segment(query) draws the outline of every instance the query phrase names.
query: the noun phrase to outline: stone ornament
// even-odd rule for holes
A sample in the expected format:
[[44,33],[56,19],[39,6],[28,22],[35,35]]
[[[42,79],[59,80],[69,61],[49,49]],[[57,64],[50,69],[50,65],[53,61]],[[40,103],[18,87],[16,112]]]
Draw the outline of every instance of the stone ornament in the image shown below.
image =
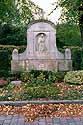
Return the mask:
[[18,50],[16,49],[14,49],[12,53],[12,59],[14,60],[18,60]]
[[67,59],[71,60],[71,50],[68,48],[66,48],[65,51],[65,59]]

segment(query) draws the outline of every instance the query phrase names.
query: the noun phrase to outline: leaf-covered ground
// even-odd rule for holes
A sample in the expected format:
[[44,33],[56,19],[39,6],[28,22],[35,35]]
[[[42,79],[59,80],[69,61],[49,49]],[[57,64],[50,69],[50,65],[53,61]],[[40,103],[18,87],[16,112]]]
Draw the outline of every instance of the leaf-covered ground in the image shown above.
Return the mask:
[[24,116],[25,117],[25,121],[34,121],[35,119],[43,117],[44,118],[51,117],[49,118],[56,117],[74,117],[83,116],[83,105],[79,104],[53,104],[45,105],[47,104],[37,105],[31,104],[27,104],[27,105],[19,107],[11,106],[7,106],[3,105],[5,106],[0,106],[0,115],[7,114],[7,115],[9,114],[13,115],[14,114],[19,114]]
[[[42,118],[49,117],[74,117],[83,116],[83,104],[53,104],[55,105],[51,104],[47,105],[46,104],[40,105],[29,104],[24,106],[19,107],[11,106],[0,106],[0,115],[7,114],[7,115],[10,114],[19,114],[24,116],[26,121],[32,121],[40,117],[44,117]],[[60,88],[60,93],[58,94],[60,98],[58,99],[83,99],[83,85],[71,85],[63,83],[54,83],[52,84]],[[8,93],[10,92],[15,97],[14,100],[20,100],[19,93],[21,94],[24,90],[22,86],[17,86],[13,88],[11,87],[13,86],[9,86],[8,90],[6,87],[6,89],[1,88],[0,91],[1,94],[0,95],[2,94],[3,96],[6,92]],[[48,98],[39,98],[39,100],[45,100]],[[10,95],[8,95],[8,99],[10,99]],[[2,99],[3,101],[3,98]],[[49,101],[49,98],[48,99]]]
[[11,101],[22,100],[82,100],[83,98],[83,85],[73,85],[67,84],[63,82],[61,83],[53,83],[50,85],[38,86],[40,85],[36,86],[28,85],[26,84],[25,86],[24,82],[22,85],[16,86],[13,85],[13,86],[10,84],[7,86],[0,88],[0,101],[9,101],[13,100]]
[[72,84],[67,84],[63,82],[59,83],[53,83],[53,85],[55,85],[59,87],[60,89],[60,91],[59,96],[61,100],[69,99],[70,100],[75,100],[75,99],[79,100],[83,99],[83,85],[72,85],[74,84],[70,85]]

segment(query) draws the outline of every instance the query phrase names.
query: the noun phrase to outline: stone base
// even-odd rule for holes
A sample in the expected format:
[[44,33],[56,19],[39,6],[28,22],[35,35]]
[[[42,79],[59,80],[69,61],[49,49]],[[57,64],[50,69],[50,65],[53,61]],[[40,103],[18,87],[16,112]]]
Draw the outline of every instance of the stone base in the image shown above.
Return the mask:
[[39,60],[35,59],[30,59],[28,60],[14,61],[12,59],[11,64],[11,70],[14,71],[24,71],[37,70],[41,70],[56,71],[67,71],[72,70],[72,60],[62,60],[48,59],[37,59]]

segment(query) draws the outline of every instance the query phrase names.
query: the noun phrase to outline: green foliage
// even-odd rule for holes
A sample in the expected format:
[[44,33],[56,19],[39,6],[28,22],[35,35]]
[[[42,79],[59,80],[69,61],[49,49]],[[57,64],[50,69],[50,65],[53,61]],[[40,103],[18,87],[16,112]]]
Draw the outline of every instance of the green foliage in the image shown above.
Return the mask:
[[82,90],[77,91],[79,90],[68,90],[70,91],[66,91],[65,94],[64,99],[69,100],[78,100],[83,99],[83,95]]
[[82,46],[80,32],[78,25],[70,25],[66,23],[62,23],[64,24],[58,24],[57,27],[57,36],[56,34],[57,38],[57,44],[58,48],[61,48],[65,46]]
[[64,81],[64,77],[66,74],[66,72],[62,72],[64,71],[60,72],[57,72],[56,74],[57,82],[63,82]]
[[[1,70],[0,68],[0,78],[5,77],[3,78],[8,78],[9,74],[9,73],[8,69],[4,70],[5,69]],[[3,68],[5,67],[0,67]]]
[[8,51],[4,50],[0,50],[0,77],[8,77],[8,72],[10,68],[9,66],[10,62],[8,61],[10,61],[8,57]]
[[[43,98],[50,99],[58,99],[59,98],[58,93],[59,95],[60,91],[59,87],[51,85],[37,86],[32,86],[34,87],[29,86],[25,87],[27,86],[24,84],[21,86],[19,86],[23,88],[20,88],[23,90],[21,91],[16,91],[19,87],[15,87],[14,85],[10,84],[8,85],[3,87],[1,91],[1,87],[0,90],[0,92],[3,91],[5,92],[1,94],[0,97],[0,101],[5,101],[14,100],[12,101],[19,100],[28,100],[41,99],[39,98],[43,99],[41,98],[45,99]],[[14,91],[13,93],[11,92]]]
[[82,64],[81,66],[82,60],[83,57],[82,56],[83,51],[82,53],[82,48],[78,47],[73,47],[71,48],[72,52],[72,61],[73,69],[76,70],[81,70],[82,68]]
[[3,50],[5,51],[0,50],[0,68],[1,70],[3,66],[4,70],[9,69],[5,66],[8,65],[8,51]]
[[69,0],[60,0],[57,2],[58,6],[60,6],[62,9],[61,18],[60,18],[63,23],[64,21],[69,24],[78,24],[79,23],[80,32],[81,36],[82,46],[83,48],[83,0],[71,0],[73,1]]
[[13,95],[12,96],[12,91],[14,87],[14,85],[13,84],[10,84],[3,86],[2,90],[3,92],[4,90],[4,95],[2,91],[2,93],[0,96],[0,101],[8,101],[12,99]]
[[21,96],[23,101],[24,100],[29,100],[34,99],[45,98],[49,99],[47,98],[52,99],[58,99],[59,89],[57,86],[45,85],[47,86],[30,87],[27,87],[23,94]]
[[[54,81],[55,78],[56,80],[56,75],[54,79],[53,76],[49,75],[50,76],[46,76],[44,73],[44,71],[35,71],[37,74],[35,76],[34,72],[30,71],[32,72],[25,72],[21,74],[21,80],[25,82],[27,82],[27,84],[31,85],[29,86],[41,85],[45,85],[50,83],[50,82]],[[48,78],[47,79],[47,77],[48,77]]]
[[10,70],[8,79],[11,83],[11,81],[20,80],[21,74],[21,72],[17,71],[19,72],[13,72],[11,71]]
[[8,93],[4,95],[0,95],[0,101],[9,101],[12,96],[12,94],[10,93]]
[[6,45],[0,45],[0,77],[8,77],[9,75],[9,71],[11,68],[11,61],[12,57],[11,59],[12,53],[14,48],[16,48],[20,51],[18,52],[23,52],[24,51],[26,47],[24,46],[19,46],[21,47],[17,46],[18,47],[11,45],[12,46],[8,45],[4,46]]
[[24,82],[28,82],[31,78],[31,74],[28,72],[23,72],[21,75],[21,80]]
[[30,0],[0,0],[0,23],[9,23],[15,25],[23,25],[28,24],[33,18],[34,20],[35,15],[38,15],[40,18],[40,14],[39,11],[43,10],[37,5],[36,5]]
[[65,20],[69,23],[77,23],[79,19],[80,14],[79,11],[80,4],[83,3],[82,0],[71,0],[73,1],[69,0],[59,0],[58,3],[59,6],[62,7],[61,19],[64,20]]
[[64,82],[66,83],[75,84],[79,84],[79,85],[83,84],[83,70],[79,70],[81,71],[71,71],[67,72],[67,73],[64,78]]
[[28,1],[28,3],[24,3],[27,1],[25,0],[22,1],[18,0],[20,1],[16,0],[1,0],[0,3],[0,9],[1,7],[0,12],[0,20],[3,24],[4,21],[6,23],[17,24],[21,23],[20,24],[24,22],[28,23],[32,18],[33,17],[32,14],[30,6],[29,8],[30,4]]
[[[25,45],[27,44],[27,40],[26,36],[27,28],[26,26],[13,26],[9,24],[3,24],[5,25],[0,25],[0,44],[5,45],[17,45],[15,46],[21,45]],[[66,24],[61,24],[57,25],[57,45],[60,49],[61,48],[64,46],[81,46],[82,44],[81,45],[81,40],[80,31],[78,25],[69,25],[65,23]],[[64,35],[63,33],[64,31]]]
[[17,45],[15,46],[20,45],[26,45],[27,41],[26,37],[27,35],[26,34],[27,30],[24,26],[20,26],[16,27],[18,26],[13,26],[9,24],[3,24],[5,25],[1,25],[0,28],[0,44],[5,45]]
[[60,72],[46,71],[41,71],[33,70],[29,72],[25,72],[21,73],[21,79],[23,82],[27,82],[27,86],[29,83],[30,86],[41,85],[45,85],[55,82],[59,82],[63,81],[64,77],[65,72],[64,74],[64,72]]
[[7,91],[9,92],[13,90],[14,86],[13,84],[8,84],[6,88]]
[[[1,23],[6,22],[13,22],[11,21],[17,22],[18,16],[19,18],[19,14],[16,12],[18,12],[14,2],[16,1],[14,0],[0,0],[0,21]],[[17,16],[17,19],[16,18]]]

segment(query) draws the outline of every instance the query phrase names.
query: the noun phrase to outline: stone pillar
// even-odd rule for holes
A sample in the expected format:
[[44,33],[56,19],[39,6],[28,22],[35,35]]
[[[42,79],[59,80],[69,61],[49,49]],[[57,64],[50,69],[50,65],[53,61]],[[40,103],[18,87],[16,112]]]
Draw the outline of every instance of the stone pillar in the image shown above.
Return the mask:
[[65,58],[66,64],[65,62],[66,67],[68,70],[72,70],[72,65],[71,54],[71,50],[68,48],[66,48],[65,51]]
[[12,57],[11,66],[11,71],[18,71],[19,64],[18,59],[18,50],[16,49],[14,49],[12,53]]
[[18,50],[16,49],[14,49],[12,53],[12,60],[14,60],[18,61]]
[[68,48],[66,48],[65,51],[65,59],[70,60],[71,60],[71,50]]

